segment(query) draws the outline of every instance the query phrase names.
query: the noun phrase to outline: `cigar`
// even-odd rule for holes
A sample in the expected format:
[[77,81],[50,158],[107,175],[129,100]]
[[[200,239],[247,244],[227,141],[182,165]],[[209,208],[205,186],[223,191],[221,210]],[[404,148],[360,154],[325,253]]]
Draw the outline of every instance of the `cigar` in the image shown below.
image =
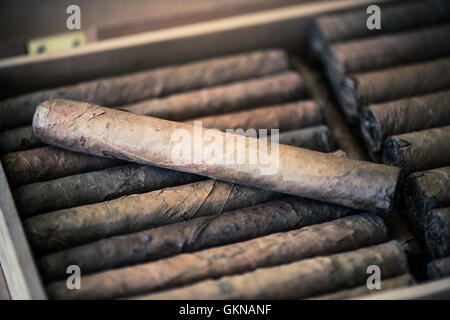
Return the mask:
[[312,30],[312,47],[316,53],[321,53],[328,43],[366,37],[385,32],[391,32],[422,27],[435,24],[448,22],[450,18],[450,6],[447,0],[428,0],[419,2],[394,4],[378,4],[382,10],[381,19],[381,29],[371,29],[367,28],[367,18],[366,7],[360,8],[346,12],[327,15],[317,18],[314,22]]
[[362,297],[357,299],[366,300],[442,300],[446,300],[450,299],[450,278],[446,278],[441,280],[433,281],[421,284],[414,285],[406,288],[402,288],[390,290],[376,294],[371,295]]
[[306,88],[302,79],[298,73],[290,71],[257,79],[252,79],[244,81],[172,95],[165,97],[147,100],[122,107],[120,109],[139,114],[146,115],[168,120],[181,121],[202,117],[240,111],[257,107],[264,105],[275,104],[305,97],[306,93]]
[[308,149],[323,152],[332,152],[337,150],[339,146],[333,137],[332,134],[326,125],[318,125],[312,127],[296,130],[289,131],[279,134],[279,143]]
[[[211,216],[205,216],[186,221],[146,230],[141,232],[108,238],[80,246],[52,253],[42,257],[38,262],[44,275],[48,276],[53,275],[64,276],[66,267],[71,264],[77,264],[85,274],[123,266],[156,260],[186,252],[191,252],[259,237],[272,233],[281,232],[328,221],[356,213],[355,209],[328,204],[312,200],[297,198],[288,198]],[[55,242],[61,243],[61,239],[71,239],[63,232],[53,233],[51,238],[47,239],[45,224],[41,227],[29,219],[25,223],[25,228],[29,235],[31,244],[40,248],[56,247]]]
[[5,100],[0,103],[0,113],[2,117],[0,121],[0,129],[9,128],[25,125],[31,121],[36,107],[40,103],[48,99],[63,98],[92,102],[110,107],[125,105],[145,99],[153,98],[184,91],[193,90],[210,86],[272,74],[287,70],[289,66],[287,54],[281,50],[264,50],[241,54],[208,59],[176,66],[171,66],[124,75],[99,79],[53,89],[39,91]]
[[426,245],[434,258],[442,258],[450,256],[450,207],[445,208],[435,209],[427,213],[424,225]]
[[4,131],[0,133],[0,154],[3,154],[16,151],[29,149],[39,147],[43,145],[41,141],[36,138],[33,133],[31,126],[25,126],[14,129]]
[[424,228],[425,217],[428,212],[434,209],[450,206],[450,193],[447,191],[450,190],[450,166],[441,168],[414,173],[407,177],[404,188],[407,213],[408,218],[414,228],[418,234],[423,234]]
[[[43,103],[37,108],[33,124],[35,134],[44,142],[74,151],[79,151],[97,155],[119,158],[124,160],[198,174],[212,178],[260,188],[373,211],[377,210],[385,212],[390,212],[399,173],[399,168],[355,160],[340,158],[327,154],[290,146],[275,144],[264,144],[265,140],[212,130],[181,123],[137,115],[121,111],[68,100],[52,100]],[[203,141],[204,135],[214,137]],[[174,142],[174,134],[180,134]],[[190,139],[194,141],[187,142],[183,139]],[[257,154],[259,161],[254,161]],[[259,144],[260,153],[256,150]],[[245,160],[241,161],[244,152]],[[245,155],[249,149],[249,157]]]
[[14,191],[14,197],[22,219],[38,214],[52,211],[105,201],[128,195],[145,193],[151,191],[173,186],[182,185],[206,179],[203,177],[186,173],[149,166],[132,164],[91,172],[74,175],[53,180],[24,185]]
[[450,276],[450,257],[446,257],[448,258],[444,258],[432,261],[427,265],[427,274],[429,279],[438,279],[448,277]]
[[439,128],[435,128],[388,137],[385,141],[382,157],[384,163],[402,168],[406,174],[418,171],[443,167],[450,164],[450,133],[450,126],[446,126]]
[[99,203],[56,211],[32,217],[23,222],[34,247],[44,251],[61,249],[116,235],[120,235],[140,231],[159,226],[187,220],[198,217],[220,214],[226,211],[247,207],[281,197],[281,195],[269,191],[241,186],[230,183],[212,180],[207,180],[163,189],[141,194],[137,194]]
[[409,274],[405,274],[400,276],[388,279],[383,279],[380,284],[381,288],[376,290],[370,289],[367,286],[367,284],[348,289],[346,289],[335,292],[314,297],[308,299],[315,300],[339,300],[356,298],[356,297],[368,295],[380,292],[380,291],[389,290],[396,288],[406,287],[416,283],[416,282],[413,276]]
[[344,112],[352,122],[356,121],[363,106],[375,103],[385,102],[396,99],[404,98],[415,95],[425,94],[440,90],[450,88],[450,58],[446,57],[425,62],[395,67],[378,71],[367,72],[348,75],[341,83],[340,90],[335,91],[339,100]]
[[450,32],[450,25],[446,24],[417,30],[403,32],[395,34],[389,34],[377,37],[331,44],[328,50],[325,50],[323,61],[326,65],[328,74],[334,83],[336,88],[345,75],[353,73],[358,73],[373,70],[378,70],[393,66],[431,59],[450,54],[450,45],[448,39]]
[[228,299],[232,300],[251,299],[295,299],[304,298],[361,284],[366,283],[367,279],[367,268],[371,265],[380,266],[382,278],[391,278],[408,272],[408,265],[406,257],[399,243],[395,241],[387,243],[357,250],[344,253],[335,254],[327,257],[319,257],[274,267],[260,269],[240,275],[226,276],[216,280],[208,280],[176,289],[169,290],[158,293],[137,297],[141,299],[165,299],[169,300],[188,299]]
[[376,216],[368,214],[361,214],[340,219],[287,232],[277,233],[247,241],[205,250],[189,254],[183,254],[149,263],[112,270],[82,277],[81,281],[83,285],[80,290],[67,290],[66,281],[52,282],[48,287],[48,294],[55,299],[111,299],[127,297],[180,286],[207,279],[217,278],[227,275],[247,272],[260,268],[284,264],[315,256],[324,255],[347,251],[383,242],[388,239],[388,234],[382,219]]
[[245,111],[215,116],[200,118],[186,123],[194,125],[196,121],[201,121],[201,125],[206,128],[214,128],[220,130],[232,129],[236,128],[244,130],[255,129],[253,130],[268,129],[277,129],[280,131],[288,131],[317,125],[324,122],[320,106],[316,103],[312,101],[300,101],[300,102],[257,108],[249,111]]
[[13,186],[17,186],[38,181],[49,180],[72,174],[98,170],[123,164],[124,162],[117,159],[107,158],[94,156],[72,152],[49,146],[46,147],[14,152],[3,155],[1,159],[10,184]]
[[363,137],[373,152],[377,152],[381,150],[385,138],[389,136],[443,126],[450,124],[450,108],[447,107],[450,103],[450,89],[436,93],[410,98],[402,99],[380,104],[373,104],[362,110],[360,125]]

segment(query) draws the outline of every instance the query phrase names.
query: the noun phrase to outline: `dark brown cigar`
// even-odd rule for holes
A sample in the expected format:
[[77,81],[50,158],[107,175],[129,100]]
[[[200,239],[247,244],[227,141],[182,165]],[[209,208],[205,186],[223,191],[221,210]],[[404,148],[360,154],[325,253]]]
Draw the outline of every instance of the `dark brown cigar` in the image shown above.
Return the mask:
[[434,258],[442,258],[450,256],[450,207],[445,208],[435,209],[427,213],[424,226],[425,232],[425,238],[427,246],[429,250]]
[[387,243],[357,250],[333,255],[326,257],[318,257],[275,267],[260,269],[240,275],[228,276],[215,280],[202,281],[195,284],[150,295],[139,297],[141,299],[230,299],[234,300],[247,299],[297,299],[337,290],[367,282],[367,268],[371,265],[378,265],[382,271],[381,278],[391,278],[408,272],[408,266],[407,259],[399,243],[395,241]]
[[312,127],[280,133],[279,138],[279,143],[318,151],[323,152],[331,152],[337,150],[339,146],[333,137],[330,131],[326,125],[320,125]]
[[324,122],[320,106],[316,103],[312,101],[300,101],[300,102],[257,108],[249,111],[245,111],[210,117],[200,118],[186,123],[194,125],[196,121],[201,121],[201,125],[206,128],[214,128],[220,130],[234,129],[236,128],[246,130],[277,129],[281,132],[303,128],[318,125]]
[[445,167],[421,172],[416,172],[407,177],[404,188],[407,212],[408,218],[412,225],[419,234],[423,234],[425,218],[426,214],[433,209],[450,206],[450,167]]
[[383,150],[383,163],[393,165],[402,168],[405,174],[409,174],[416,171],[427,170],[446,166],[450,164],[450,125],[443,127],[430,129],[392,136],[386,139]]
[[[121,111],[68,100],[52,100],[42,103],[37,109],[33,124],[35,134],[44,142],[71,150],[147,164],[198,174],[221,180],[228,181],[294,195],[370,210],[390,211],[399,173],[398,168],[361,161],[340,158],[327,154],[290,146],[275,144],[267,144],[264,140],[196,127],[186,124],[137,115]],[[245,156],[247,149],[249,156]]]
[[31,126],[26,126],[0,132],[0,154],[3,154],[16,151],[29,149],[39,147],[43,145],[34,135]]
[[242,54],[209,59],[177,66],[166,67],[125,75],[99,79],[68,86],[31,93],[5,100],[0,103],[0,129],[8,128],[25,125],[31,121],[36,107],[46,99],[62,98],[73,99],[81,101],[87,101],[111,107],[128,104],[145,99],[162,96],[178,92],[192,90],[225,83],[267,75],[287,70],[289,66],[287,54],[281,50],[265,50]]
[[450,124],[450,90],[440,92],[411,98],[402,99],[380,104],[374,104],[363,109],[360,124],[364,139],[374,153],[381,150],[385,138],[389,136],[443,126]]
[[292,231],[274,234],[247,241],[205,250],[189,254],[183,254],[149,263],[112,270],[83,277],[81,290],[67,290],[66,281],[55,282],[48,286],[50,297],[58,299],[108,299],[126,297],[184,285],[206,279],[216,278],[227,275],[247,272],[258,268],[279,265],[319,255],[327,255],[352,250],[386,241],[389,236],[381,218],[367,214],[361,214],[299,229]]
[[373,70],[378,70],[398,65],[405,64],[437,58],[441,56],[445,56],[450,54],[450,45],[448,39],[450,32],[450,24],[445,24],[417,30],[408,31],[376,37],[331,44],[329,50],[325,50],[325,56],[323,59],[326,66],[329,77],[333,81],[336,88],[345,75],[353,73],[358,73]]
[[427,265],[427,275],[429,279],[438,279],[448,277],[450,276],[450,257],[445,258],[432,261]]
[[136,194],[104,202],[56,211],[32,217],[25,221],[26,229],[31,240],[36,248],[44,250],[53,250],[65,248],[112,236],[135,232],[162,225],[188,220],[193,218],[219,214],[226,211],[247,207],[281,197],[281,195],[273,192],[212,180],[207,180],[199,182],[173,187],[142,194]]
[[395,288],[399,288],[406,287],[415,283],[416,282],[413,276],[409,274],[405,274],[400,276],[388,279],[384,279],[380,281],[380,289],[369,289],[366,284],[348,289],[346,289],[331,293],[310,298],[308,299],[315,300],[337,300],[350,299],[358,297],[372,294],[377,293],[381,291],[390,290]]
[[286,72],[257,79],[252,79],[219,86],[181,93],[161,98],[152,99],[121,107],[120,109],[139,114],[151,116],[168,120],[181,121],[202,117],[235,112],[271,104],[276,104],[304,97],[307,93],[302,79],[298,73],[294,72]]
[[371,36],[378,33],[383,33],[411,29],[429,25],[448,22],[450,18],[450,6],[447,0],[427,0],[425,1],[415,1],[411,3],[384,3],[378,4],[381,9],[381,29],[371,29],[367,28],[367,20],[368,16],[366,12],[367,7],[362,7],[357,9],[342,13],[331,14],[317,18],[313,26],[312,47],[319,54],[328,43]]
[[341,87],[336,93],[343,109],[350,120],[357,120],[362,107],[375,103],[387,102],[391,100],[409,97],[415,95],[425,94],[450,88],[450,58],[447,57],[426,62],[400,66],[384,70],[353,74],[346,77],[341,83]]
[[[326,204],[318,201],[295,198],[289,198],[242,209],[227,212],[222,214],[197,218],[184,222],[163,226],[132,234],[108,238],[81,246],[53,253],[43,257],[38,261],[44,275],[53,275],[64,276],[68,264],[77,264],[85,274],[117,267],[160,259],[185,252],[191,252],[212,247],[246,240],[266,235],[272,233],[286,231],[343,217],[358,212],[350,208]],[[55,231],[49,239],[44,224],[39,225],[29,219],[25,223],[31,244],[40,248],[55,248],[70,245],[69,241],[73,240],[68,233]],[[78,240],[82,240],[82,235],[76,234]]]

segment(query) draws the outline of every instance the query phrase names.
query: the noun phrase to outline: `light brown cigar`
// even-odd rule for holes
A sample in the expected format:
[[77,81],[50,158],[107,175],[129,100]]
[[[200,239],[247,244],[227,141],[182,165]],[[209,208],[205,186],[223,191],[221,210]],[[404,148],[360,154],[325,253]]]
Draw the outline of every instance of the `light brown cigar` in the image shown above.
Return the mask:
[[303,81],[298,73],[290,71],[258,79],[254,79],[193,91],[181,93],[161,98],[148,100],[119,108],[133,113],[151,116],[168,120],[181,121],[207,116],[234,112],[257,107],[264,105],[275,104],[304,97],[307,93]]
[[197,217],[219,214],[223,212],[250,206],[281,197],[281,195],[276,193],[259,189],[240,186],[230,183],[211,180],[203,181],[164,189],[142,194],[136,194],[109,201],[51,212],[29,218],[24,223],[33,246],[42,250],[55,250],[69,247],[111,236],[125,234],[163,225],[187,220]]
[[331,293],[310,298],[312,300],[336,300],[349,299],[361,296],[377,293],[384,290],[388,290],[396,288],[406,287],[413,284],[416,282],[413,276],[409,274],[405,274],[400,276],[388,279],[380,280],[380,289],[369,289],[367,284],[360,286]]
[[173,186],[181,185],[206,179],[203,177],[191,174],[149,166],[134,164],[130,164],[92,172],[74,175],[53,180],[24,185],[13,191],[18,209],[22,218],[26,218],[41,213],[114,199],[123,196],[134,194],[138,194]]
[[435,258],[442,258],[450,256],[450,207],[445,208],[435,209],[428,212],[425,218],[425,223],[424,227],[425,231],[425,238],[427,246],[431,254]]
[[154,294],[138,297],[142,299],[234,299],[238,300],[245,299],[298,299],[357,285],[367,282],[367,268],[371,265],[378,265],[382,271],[381,278],[389,278],[409,272],[407,259],[399,243],[395,241],[387,243],[353,251],[333,255],[326,257],[319,257],[300,261],[276,267],[264,268],[239,275],[223,277],[217,280],[210,280],[199,282],[195,284]]
[[270,74],[287,70],[289,66],[287,54],[281,50],[265,50],[236,55],[214,58],[177,66],[172,66],[125,75],[105,78],[53,89],[39,91],[5,100],[0,103],[0,129],[24,125],[30,122],[33,116],[36,106],[47,99],[64,98],[96,103],[111,107],[129,104],[140,100],[167,95],[178,92],[192,90],[206,87]]
[[429,279],[438,279],[446,277],[450,277],[450,257],[446,257],[448,258],[444,258],[432,261],[427,265],[427,275]]
[[378,71],[374,71],[349,75],[341,83],[340,90],[336,91],[339,100],[343,109],[351,121],[357,120],[360,112],[363,107],[374,103],[379,103],[412,96],[429,93],[450,88],[450,58],[446,57],[425,62],[395,67]]
[[268,267],[287,263],[319,255],[329,255],[334,253],[346,251],[383,242],[388,239],[388,234],[382,219],[376,216],[367,214],[361,214],[340,219],[287,232],[274,234],[247,241],[205,250],[190,254],[184,254],[145,264],[112,270],[83,277],[81,290],[67,290],[66,281],[55,282],[49,285],[48,290],[50,297],[58,299],[110,299],[131,296],[184,285],[206,279],[216,278],[221,276],[246,272],[263,267]]
[[[75,264],[79,266],[84,274],[139,263],[151,261],[186,252],[191,252],[259,237],[272,233],[286,231],[314,224],[321,223],[359,212],[357,210],[299,198],[288,198],[216,215],[197,218],[187,221],[147,230],[137,233],[113,237],[94,242],[81,246],[49,254],[38,260],[44,276],[56,276],[63,277],[68,264]],[[30,242],[42,246],[50,242],[44,238],[38,243],[34,242],[39,230],[43,236],[43,231],[34,228],[29,222],[24,226],[31,235]],[[65,237],[65,233],[57,233],[49,240]]]
[[411,224],[419,235],[423,235],[425,218],[426,214],[433,209],[450,206],[450,167],[445,167],[431,170],[416,172],[407,177],[404,188],[404,199],[406,200],[407,216]]
[[441,280],[433,281],[428,282],[411,286],[406,288],[401,288],[389,290],[380,293],[367,296],[360,297],[357,299],[364,300],[446,300],[450,299],[450,278],[446,278]]
[[0,154],[3,154],[11,152],[33,148],[39,147],[43,145],[34,135],[31,126],[26,126],[0,132]]
[[383,163],[393,165],[402,168],[405,174],[409,174],[416,171],[432,169],[450,165],[450,125],[445,127],[429,129],[425,130],[392,136],[386,139],[383,149]]
[[363,136],[366,142],[374,153],[381,150],[385,138],[389,136],[443,126],[450,124],[450,90],[435,93],[411,98],[402,99],[380,104],[373,104],[362,110],[360,125]]
[[[252,110],[202,118],[185,122],[194,125],[198,120],[204,128],[212,128],[220,130],[235,129],[235,128],[244,130],[277,129],[280,131],[288,131],[316,125],[323,123],[324,119],[319,105],[312,101],[299,101],[301,102],[291,103],[274,106],[258,108]],[[256,130],[254,136],[256,136]]]
[[284,132],[279,134],[279,143],[318,151],[323,152],[329,152],[336,151],[339,147],[339,146],[333,137],[330,131],[326,125],[319,125],[315,126],[301,129]]
[[450,24],[445,24],[417,30],[408,31],[376,37],[371,37],[358,40],[334,43],[329,46],[329,50],[325,50],[323,59],[330,77],[335,83],[335,87],[342,79],[346,74],[357,73],[373,70],[379,70],[384,68],[436,58],[450,54],[450,45],[448,39],[450,32]]
[[[267,154],[263,149],[265,142],[261,140],[159,119],[131,114],[126,112],[68,100],[52,100],[43,103],[37,108],[33,123],[34,132],[44,142],[71,150],[106,156],[198,174],[221,180],[228,181],[294,195],[370,210],[390,211],[399,174],[398,168],[361,161],[339,158],[331,155],[300,148],[275,144],[267,146]],[[241,163],[235,163],[249,150],[249,156]],[[212,133],[213,139],[204,139],[202,144],[199,140]],[[195,147],[199,141],[202,146],[202,151]],[[195,153],[192,159],[192,150],[193,141]],[[216,149],[211,157],[211,149]],[[191,138],[190,142],[182,141]],[[235,145],[230,148],[231,141]]]
[[328,43],[372,36],[376,34],[412,29],[429,25],[448,22],[450,15],[450,7],[447,0],[426,0],[424,1],[415,1],[411,3],[384,3],[378,4],[382,10],[381,19],[381,29],[371,29],[367,28],[367,20],[368,16],[365,9],[360,8],[346,12],[326,15],[316,19],[312,29],[313,34],[312,41],[312,47],[317,53],[321,53],[323,49]]
[[39,148],[9,153],[2,156],[1,160],[10,184],[16,186],[37,181],[48,180],[57,178],[71,174],[75,174],[88,171],[98,170],[122,164],[124,162],[116,159],[114,159],[94,156],[72,152],[57,148],[48,146]]

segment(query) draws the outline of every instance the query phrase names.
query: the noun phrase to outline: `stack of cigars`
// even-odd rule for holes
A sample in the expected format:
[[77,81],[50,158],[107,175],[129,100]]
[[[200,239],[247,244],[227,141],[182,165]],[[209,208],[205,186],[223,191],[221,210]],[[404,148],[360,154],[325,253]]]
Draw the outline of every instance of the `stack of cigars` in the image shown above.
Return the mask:
[[450,44],[450,2],[443,0],[411,1],[380,4],[382,30],[370,30],[364,27],[366,22],[363,10],[355,10],[316,18],[312,31],[312,48],[323,64],[327,77],[341,108],[349,123],[359,130],[366,149],[373,160],[402,168],[402,181],[399,192],[399,210],[403,212],[418,240],[423,243],[430,262],[427,267],[428,279],[435,279],[450,275]]

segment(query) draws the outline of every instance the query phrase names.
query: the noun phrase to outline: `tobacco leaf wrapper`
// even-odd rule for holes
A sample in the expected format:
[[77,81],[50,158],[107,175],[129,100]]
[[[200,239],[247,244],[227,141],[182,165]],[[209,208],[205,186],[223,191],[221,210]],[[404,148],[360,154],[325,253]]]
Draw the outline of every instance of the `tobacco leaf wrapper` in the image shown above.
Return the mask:
[[48,290],[53,299],[108,299],[126,297],[184,285],[210,278],[216,278],[226,275],[247,272],[258,268],[279,265],[319,255],[329,255],[334,253],[352,250],[386,241],[388,237],[387,230],[381,218],[367,214],[362,214],[344,218],[283,233],[277,233],[247,241],[205,250],[189,254],[184,254],[145,264],[112,270],[83,277],[81,290],[68,290],[65,281],[56,282],[49,285]]
[[312,47],[316,53],[320,54],[329,42],[334,42],[371,36],[376,33],[391,32],[421,27],[435,24],[448,22],[450,18],[450,6],[447,0],[434,0],[430,1],[415,1],[411,3],[395,3],[389,4],[385,3],[378,4],[382,10],[381,19],[381,23],[382,29],[376,29],[372,30],[367,27],[367,15],[366,10],[357,9],[346,12],[327,15],[317,18],[314,23],[312,29]]
[[31,126],[25,126],[14,129],[4,131],[0,133],[0,154],[3,154],[16,151],[29,149],[39,147],[43,145],[41,141],[36,138],[33,133]]
[[389,136],[443,126],[450,124],[450,91],[446,90],[441,92],[409,98],[397,100],[380,104],[373,104],[362,110],[360,125],[361,125],[361,131],[366,142],[374,153],[381,150],[385,138]]
[[279,134],[279,143],[313,150],[323,152],[331,152],[335,151],[340,147],[333,137],[332,134],[326,125],[318,125],[316,126],[301,129],[284,132]]
[[450,256],[450,207],[446,207],[448,208],[435,209],[428,212],[425,219],[425,223],[424,227],[425,231],[425,238],[427,246],[429,250],[434,258],[442,258]]
[[209,59],[177,66],[171,66],[125,75],[99,79],[68,86],[26,94],[0,102],[0,113],[2,117],[0,121],[0,129],[28,124],[32,119],[36,106],[47,99],[63,98],[96,103],[110,107],[128,104],[141,100],[165,95],[178,92],[192,90],[206,87],[270,74],[287,70],[289,66],[287,54],[281,50],[266,50]]
[[[67,100],[52,100],[43,103],[37,108],[33,123],[34,132],[44,142],[75,151],[80,151],[96,155],[119,158],[125,160],[208,176],[212,178],[315,199],[370,210],[390,211],[399,173],[398,168],[356,160],[340,158],[327,154],[285,145],[267,146],[267,153],[257,149],[265,142],[258,139],[220,132],[155,118],[136,115],[125,112]],[[195,147],[195,140],[190,143],[172,141],[174,132],[199,140],[197,137],[214,133],[214,139],[201,143],[203,150],[216,149],[211,153],[202,153],[200,159],[195,159],[201,152],[194,152],[194,158],[190,158]],[[235,164],[242,149],[260,157],[255,164],[248,160]],[[238,139],[231,150],[226,150],[226,145]],[[180,153],[173,151],[176,147]]]
[[[101,240],[81,246],[49,254],[39,259],[39,264],[44,275],[64,277],[67,266],[71,264],[77,264],[85,274],[117,267],[160,259],[185,252],[191,252],[212,247],[246,240],[277,232],[281,232],[328,221],[356,213],[354,209],[334,205],[330,205],[317,201],[298,198],[290,198],[266,203],[251,207],[227,212],[222,214],[197,218],[189,221],[163,226],[136,233],[113,237]],[[29,232],[32,227],[31,223],[25,223],[25,227]],[[33,236],[29,242],[36,244]],[[32,235],[38,235],[35,228]],[[41,243],[48,241],[44,237]],[[62,232],[61,236],[65,236]]]
[[402,168],[406,174],[418,171],[438,168],[450,165],[450,125],[445,127],[429,129],[425,130],[392,136],[386,139],[383,150],[383,163],[393,165]]
[[208,116],[234,112],[257,107],[264,105],[275,104],[305,97],[306,93],[306,89],[303,81],[298,73],[290,71],[275,75],[208,88],[176,94],[165,97],[142,101],[119,108],[133,113],[151,116],[168,120],[179,121]]
[[351,121],[356,121],[362,108],[370,104],[384,102],[416,95],[425,94],[450,88],[450,58],[442,58],[425,62],[395,67],[378,71],[352,74],[346,77],[341,83],[340,90],[336,91],[339,100],[344,111]]
[[415,280],[413,276],[409,274],[405,274],[394,278],[386,279],[381,280],[380,289],[375,290],[367,288],[367,284],[360,286],[331,293],[310,298],[312,300],[339,300],[355,298],[356,297],[368,295],[382,291],[389,290],[397,288],[406,287],[410,285],[415,284]]
[[427,265],[427,274],[429,279],[437,279],[444,278],[450,276],[450,257],[446,257],[448,258],[444,258],[432,261]]
[[450,206],[450,166],[421,172],[416,172],[407,177],[404,188],[407,212],[408,219],[419,234],[423,234],[425,218],[426,214],[433,209]]
[[264,190],[237,185],[230,183],[212,180],[206,180],[199,182],[163,189],[141,194],[136,194],[104,202],[56,211],[32,217],[25,221],[24,225],[33,246],[43,250],[55,250],[69,247],[115,235],[131,233],[162,225],[188,220],[192,218],[218,214],[227,211],[250,206],[281,197],[280,194]]
[[260,269],[240,275],[222,277],[217,280],[208,280],[180,288],[140,297],[142,299],[230,299],[234,300],[249,299],[297,299],[346,288],[366,283],[367,279],[367,266],[372,265],[378,265],[381,270],[381,278],[391,278],[408,272],[408,265],[406,256],[398,242],[392,241],[387,243],[357,250],[333,255],[326,257],[318,257],[280,266]]

